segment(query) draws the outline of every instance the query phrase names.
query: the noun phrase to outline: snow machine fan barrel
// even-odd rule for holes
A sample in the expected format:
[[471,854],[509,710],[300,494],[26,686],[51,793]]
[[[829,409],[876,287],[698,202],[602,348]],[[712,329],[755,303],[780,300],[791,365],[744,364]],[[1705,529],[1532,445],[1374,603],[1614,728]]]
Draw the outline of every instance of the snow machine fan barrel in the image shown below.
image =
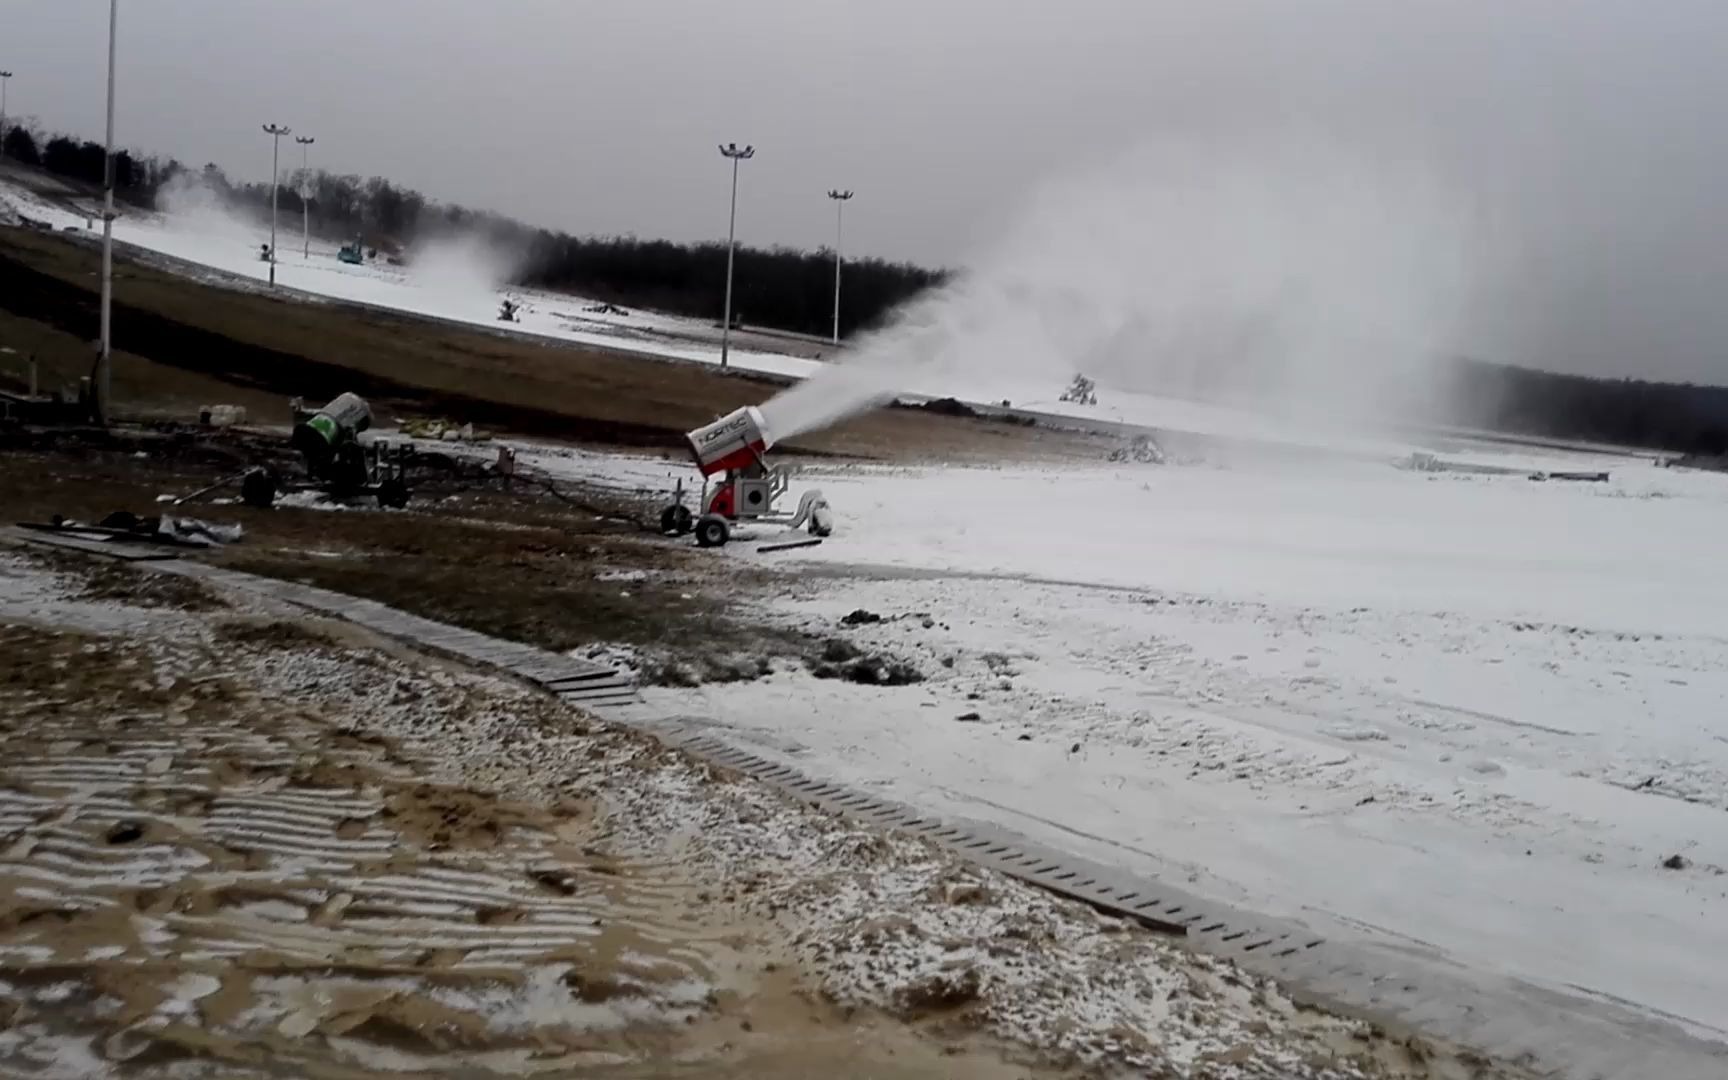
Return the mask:
[[694,430],[686,434],[696,465],[705,477],[732,470],[741,469],[751,464],[774,443],[760,412],[755,406],[745,406],[706,426]]
[[358,434],[369,428],[371,421],[370,408],[363,399],[352,393],[342,393],[322,409],[296,424],[291,437],[291,445],[317,467],[330,460],[341,446],[356,441]]

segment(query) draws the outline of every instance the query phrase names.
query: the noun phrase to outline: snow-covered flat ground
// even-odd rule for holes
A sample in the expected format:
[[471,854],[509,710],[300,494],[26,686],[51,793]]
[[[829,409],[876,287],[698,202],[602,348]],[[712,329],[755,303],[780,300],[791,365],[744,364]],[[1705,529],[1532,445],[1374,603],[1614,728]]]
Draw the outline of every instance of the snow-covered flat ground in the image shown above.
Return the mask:
[[[1429,475],[1352,462],[1033,469],[811,469],[794,488],[820,484],[839,514],[840,531],[820,548],[764,556],[737,544],[716,555],[784,570],[768,616],[916,659],[928,681],[908,688],[861,687],[784,668],[762,682],[649,692],[654,707],[711,723],[741,745],[936,812],[989,821],[1243,905],[1548,987],[1624,1001],[1718,1038],[1728,1025],[1728,615],[1721,537],[1728,534],[1728,479],[1592,457],[1615,474],[1608,484]],[[569,473],[651,480],[668,464],[589,456],[535,459]],[[1580,465],[1575,459],[1484,452],[1477,460],[1538,470]],[[842,629],[840,617],[859,607],[888,617],[878,624]]]

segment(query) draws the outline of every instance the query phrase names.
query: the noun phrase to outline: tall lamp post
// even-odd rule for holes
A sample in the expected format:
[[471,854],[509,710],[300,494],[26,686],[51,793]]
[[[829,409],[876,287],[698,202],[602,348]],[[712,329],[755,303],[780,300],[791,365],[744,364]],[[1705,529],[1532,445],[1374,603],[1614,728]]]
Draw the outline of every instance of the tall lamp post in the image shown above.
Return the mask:
[[834,285],[833,344],[838,345],[840,340],[840,294],[842,255],[842,214],[845,201],[850,200],[854,195],[854,191],[833,189],[828,192],[828,197],[836,203],[836,233]]
[[727,269],[726,279],[721,362],[722,369],[729,367],[729,341],[732,319],[733,273],[734,267],[736,203],[739,161],[753,158],[754,148],[749,144],[740,150],[734,142],[719,147],[721,154],[732,161],[732,181],[731,208],[729,220]]
[[6,106],[6,92],[8,83],[13,74],[9,71],[0,71],[0,157],[4,157],[5,151],[4,140],[5,136],[7,111]]
[[309,259],[309,217],[308,194],[310,183],[308,160],[308,147],[316,141],[313,137],[299,136],[295,140],[302,147],[303,157],[300,191],[303,213],[303,258]]
[[273,137],[272,213],[272,227],[269,254],[269,283],[274,286],[276,279],[277,233],[278,190],[279,182],[279,150],[280,138],[291,134],[291,129],[281,125],[268,124],[263,126],[263,130]]
[[115,215],[114,208],[115,165],[114,142],[116,86],[117,21],[118,0],[111,0],[106,116],[104,199],[104,226],[101,280],[100,315],[100,336],[94,406],[97,422],[103,424],[108,421],[111,409],[112,283],[112,228]]

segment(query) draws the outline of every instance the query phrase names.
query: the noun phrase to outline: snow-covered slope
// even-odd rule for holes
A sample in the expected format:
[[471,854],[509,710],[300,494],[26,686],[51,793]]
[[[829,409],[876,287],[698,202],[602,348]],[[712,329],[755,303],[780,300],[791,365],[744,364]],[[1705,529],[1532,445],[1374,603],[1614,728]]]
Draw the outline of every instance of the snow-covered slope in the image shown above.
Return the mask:
[[[521,321],[513,328],[570,342],[626,347],[678,359],[718,362],[718,346],[706,342],[713,332],[703,321],[633,310],[625,314],[585,311],[594,301],[570,295],[503,287],[493,280],[487,252],[476,246],[441,254],[432,267],[397,268],[381,258],[358,266],[338,261],[336,244],[314,238],[307,255],[296,216],[283,215],[279,237],[278,286],[306,293],[497,328],[501,300],[508,296],[522,303]],[[115,240],[242,279],[268,282],[269,266],[259,255],[270,239],[269,224],[251,224],[209,204],[193,203],[171,215],[129,211],[116,219]],[[0,176],[0,204],[60,230],[100,233],[99,211],[94,203],[45,199]],[[812,371],[812,362],[778,354],[734,350],[732,360],[745,369],[800,376]],[[474,266],[459,266],[463,254],[472,254]]]

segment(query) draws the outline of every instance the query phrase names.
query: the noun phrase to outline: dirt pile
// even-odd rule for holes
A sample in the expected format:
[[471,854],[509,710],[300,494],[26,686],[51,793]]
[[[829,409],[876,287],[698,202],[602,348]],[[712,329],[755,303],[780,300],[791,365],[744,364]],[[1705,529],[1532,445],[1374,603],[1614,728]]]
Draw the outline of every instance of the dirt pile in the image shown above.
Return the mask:
[[916,666],[890,654],[867,652],[843,638],[830,638],[822,644],[818,653],[806,663],[811,674],[820,679],[840,679],[868,685],[893,686],[912,685],[923,681],[924,676]]

